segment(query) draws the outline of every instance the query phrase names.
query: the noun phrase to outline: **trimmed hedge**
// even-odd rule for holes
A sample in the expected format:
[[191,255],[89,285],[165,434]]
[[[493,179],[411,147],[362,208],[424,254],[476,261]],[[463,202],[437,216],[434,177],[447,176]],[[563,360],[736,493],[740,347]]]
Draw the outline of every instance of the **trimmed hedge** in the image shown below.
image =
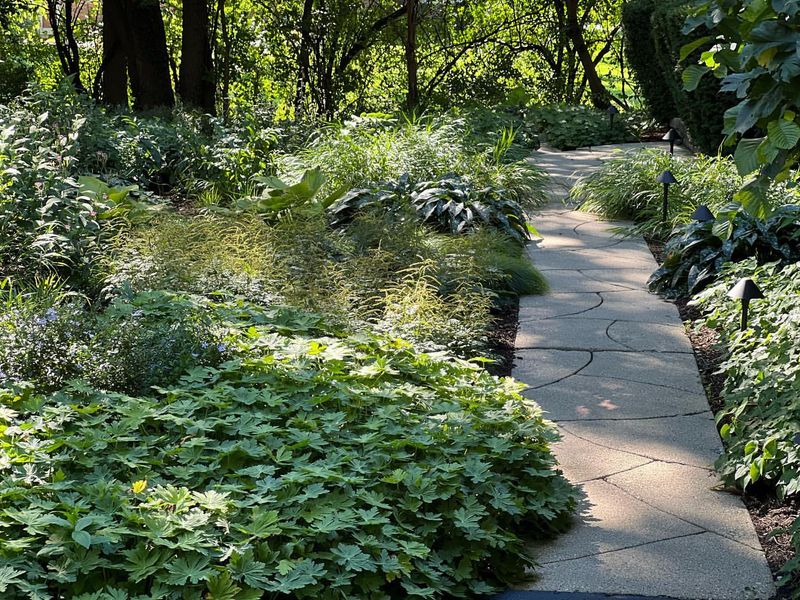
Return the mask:
[[667,123],[678,114],[672,92],[662,72],[654,66],[658,61],[652,34],[651,18],[654,11],[661,4],[660,0],[633,0],[624,3],[622,11],[626,57],[635,77],[648,104],[649,111],[652,117],[661,123]]
[[[679,64],[681,47],[705,34],[702,30],[697,30],[688,36],[681,31],[690,7],[686,0],[674,0],[665,4],[654,0],[632,0],[627,3],[623,16],[628,43],[627,48],[628,59],[642,88],[643,93],[654,117],[663,122],[678,115],[686,124],[693,144],[703,152],[716,154],[723,139],[722,133],[724,112],[735,104],[735,97],[729,93],[721,93],[719,81],[712,78],[704,78],[694,92],[688,92],[683,88],[682,73],[686,65],[696,62],[700,54],[709,48],[701,46]],[[651,15],[647,28],[647,14]]]

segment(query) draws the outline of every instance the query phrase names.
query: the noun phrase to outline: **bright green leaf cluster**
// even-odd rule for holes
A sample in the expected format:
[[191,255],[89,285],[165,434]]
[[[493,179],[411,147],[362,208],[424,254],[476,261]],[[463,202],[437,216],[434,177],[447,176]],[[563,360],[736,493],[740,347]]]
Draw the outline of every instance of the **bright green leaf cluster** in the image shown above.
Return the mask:
[[236,600],[284,594],[299,598],[468,596],[492,591],[499,584],[519,580],[530,561],[522,534],[542,535],[558,529],[575,503],[575,492],[557,472],[549,447],[556,435],[533,403],[520,396],[520,384],[495,378],[474,365],[445,356],[414,353],[405,342],[364,334],[345,338],[325,331],[320,322],[286,310],[267,310],[240,302],[198,302],[230,328],[231,359],[216,367],[196,367],[175,385],[138,396],[104,392],[78,382],[52,395],[39,394],[29,386],[10,386],[0,391],[0,530],[0,583],[4,598],[47,598],[58,592],[74,598],[140,599],[202,597]]
[[711,71],[722,79],[722,91],[734,92],[741,102],[726,112],[724,132],[731,143],[738,140],[735,158],[740,174],[745,175],[758,171],[757,175],[741,191],[738,199],[755,214],[763,216],[770,207],[764,202],[765,192],[771,180],[784,181],[794,178],[793,172],[800,160],[800,106],[797,101],[800,96],[800,2],[793,0],[713,0],[701,4],[695,15],[687,21],[686,32],[704,25],[711,33],[716,45],[702,56],[703,65],[692,65],[684,74],[687,87],[694,85],[704,73]]

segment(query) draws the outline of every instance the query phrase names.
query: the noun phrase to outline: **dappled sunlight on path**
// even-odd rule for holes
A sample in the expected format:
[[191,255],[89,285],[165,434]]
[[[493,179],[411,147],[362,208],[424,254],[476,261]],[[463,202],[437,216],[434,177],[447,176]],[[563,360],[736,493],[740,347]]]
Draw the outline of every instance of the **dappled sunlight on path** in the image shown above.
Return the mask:
[[[647,278],[657,265],[642,239],[619,238],[609,229],[621,224],[602,222],[563,203],[575,181],[621,147],[603,147],[563,153],[544,148],[531,159],[552,174],[551,203],[533,216],[533,223],[544,238],[527,249],[531,259],[550,281],[550,294],[521,298],[515,377],[531,386],[525,394],[536,400],[558,425],[564,439],[554,448],[566,476],[581,487],[586,495],[571,531],[537,550],[540,579],[530,588],[535,590],[739,600],[770,597],[774,592],[772,578],[750,518],[740,499],[719,489],[712,465],[722,449],[691,347],[675,306],[647,292]],[[622,147],[631,150],[644,145],[632,144]]]

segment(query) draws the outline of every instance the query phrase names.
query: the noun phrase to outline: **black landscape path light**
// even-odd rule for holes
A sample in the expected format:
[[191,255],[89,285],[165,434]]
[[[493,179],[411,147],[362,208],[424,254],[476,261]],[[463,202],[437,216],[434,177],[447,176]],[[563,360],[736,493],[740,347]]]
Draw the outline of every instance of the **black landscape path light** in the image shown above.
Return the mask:
[[696,210],[692,213],[691,218],[696,221],[701,222],[706,222],[715,220],[715,216],[713,214],[706,205],[699,205]]
[[740,299],[742,304],[741,323],[741,331],[747,329],[749,305],[751,300],[764,298],[763,292],[758,287],[752,279],[747,278],[743,278],[728,292],[728,296],[735,299]]
[[673,127],[663,136],[662,140],[669,142],[670,146],[670,154],[674,156],[674,147],[676,142],[683,141],[680,135]]
[[678,182],[670,171],[666,170],[657,177],[656,181],[663,184],[664,188],[662,211],[662,218],[664,222],[667,222],[669,198],[669,186],[673,184],[677,184]]
[[610,128],[613,129],[614,123],[614,119],[615,115],[619,112],[617,108],[615,106],[611,105],[610,105],[606,111],[609,116],[609,120]]

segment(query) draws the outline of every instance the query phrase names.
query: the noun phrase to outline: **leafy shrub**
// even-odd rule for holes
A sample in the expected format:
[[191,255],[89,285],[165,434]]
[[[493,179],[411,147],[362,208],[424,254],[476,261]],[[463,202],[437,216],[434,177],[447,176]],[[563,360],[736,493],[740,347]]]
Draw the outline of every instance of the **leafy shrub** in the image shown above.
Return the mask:
[[507,150],[504,154],[504,158],[512,160],[522,160],[528,157],[532,151],[538,149],[540,145],[539,132],[535,127],[528,115],[534,108],[522,106],[496,106],[494,107],[473,107],[462,111],[469,131],[469,139],[472,144],[479,148],[491,150],[496,142],[501,140],[504,134],[513,131],[513,138]]
[[[734,105],[735,99],[732,94],[721,91],[719,82],[710,79],[702,81],[693,91],[687,91],[684,86],[683,74],[687,65],[700,59],[702,53],[714,45],[714,41],[703,37],[705,32],[699,29],[689,34],[683,33],[683,26],[692,9],[692,3],[687,0],[674,1],[659,4],[654,10],[651,19],[653,40],[657,61],[648,67],[650,71],[664,78],[675,102],[679,117],[686,123],[693,145],[708,154],[717,154],[723,139],[722,132],[725,111]],[[684,46],[695,41],[700,42],[681,62],[681,51]]]
[[320,168],[329,178],[325,193],[368,187],[378,182],[396,180],[406,175],[411,182],[434,180],[455,173],[463,174],[475,188],[498,187],[506,190],[511,198],[524,205],[542,203],[545,199],[544,190],[546,178],[543,172],[529,162],[507,162],[503,156],[510,146],[500,143],[500,150],[496,147],[502,132],[491,146],[479,147],[472,143],[465,120],[451,115],[444,115],[434,118],[398,123],[397,119],[385,117],[355,117],[341,124],[330,125],[309,142],[307,147],[292,154],[286,154],[277,158],[279,173],[289,179],[296,179],[306,169]]
[[475,189],[463,176],[450,175],[435,181],[425,181],[412,185],[406,175],[397,181],[383,183],[373,187],[352,190],[331,205],[330,210],[334,227],[348,222],[359,212],[378,209],[394,213],[396,218],[400,218],[401,213],[410,211],[422,222],[430,225],[440,231],[458,235],[481,226],[494,228],[504,235],[521,243],[529,239],[529,229],[524,212],[517,202],[508,198],[505,190],[494,188]]
[[50,396],[28,386],[4,386],[1,391],[3,484],[0,496],[4,596],[10,599],[62,595],[74,598],[186,597],[255,598],[268,594],[304,598],[444,596],[488,593],[520,579],[531,562],[521,530],[537,538],[559,529],[575,501],[575,493],[555,469],[549,445],[557,436],[512,380],[498,380],[472,364],[450,358],[415,353],[399,341],[374,336],[340,337],[331,334],[311,315],[275,308],[268,310],[240,302],[213,303],[191,299],[229,327],[232,358],[216,367],[193,368],[176,384],[142,396],[102,392],[80,382]]
[[528,114],[528,119],[549,145],[562,150],[567,150],[582,147],[636,141],[627,120],[627,115],[623,113],[615,115],[613,128],[607,113],[585,106],[559,104],[561,105],[548,105],[532,109]]
[[95,178],[73,176],[82,153],[80,139],[82,130],[87,126],[86,118],[79,116],[65,123],[57,116],[47,112],[35,115],[29,111],[9,111],[0,114],[0,121],[6,126],[0,130],[0,266],[4,274],[29,278],[46,273],[57,273],[76,285],[87,284],[95,262],[103,252],[102,245],[119,230],[124,221],[140,220],[160,208],[153,199],[139,193],[137,186],[115,185],[111,186]]
[[[800,492],[800,455],[793,437],[799,433],[800,411],[796,405],[800,368],[798,357],[800,334],[798,319],[800,312],[800,263],[781,268],[774,263],[758,266],[754,258],[740,263],[727,265],[719,282],[696,297],[696,303],[707,311],[706,324],[722,332],[730,355],[722,366],[727,378],[724,393],[726,408],[718,417],[728,452],[720,460],[721,473],[726,480],[746,488],[759,481],[764,481],[776,487],[780,496]],[[740,277],[752,277],[764,293],[766,299],[752,302],[750,308],[749,330],[740,331],[740,307],[738,302],[726,298],[727,292]]]
[[133,299],[119,298],[101,313],[86,308],[83,302],[70,295],[43,293],[51,284],[30,291],[14,290],[7,281],[5,290],[6,306],[0,313],[0,379],[32,382],[41,391],[56,390],[75,377],[90,380],[100,388],[133,393],[147,393],[152,386],[172,384],[190,366],[198,364],[217,364],[224,353],[223,330],[203,316],[197,305],[182,297],[156,292],[142,293]]
[[665,257],[662,265],[649,279],[650,290],[670,296],[691,296],[713,282],[723,265],[753,257],[761,264],[776,261],[786,264],[800,259],[800,206],[790,205],[779,208],[766,220],[757,219],[748,213],[740,206],[734,204],[718,212],[715,221],[689,223],[678,228],[665,246]]
[[[682,33],[683,24],[691,9],[691,3],[686,0],[675,0],[665,3],[652,0],[631,0],[623,5],[622,18],[625,34],[626,54],[651,114],[659,121],[665,123],[678,116],[687,124],[692,143],[705,152],[716,154],[722,140],[723,116],[726,109],[733,105],[733,97],[729,94],[721,94],[719,83],[710,80],[701,82],[699,86],[691,91],[685,91],[682,77],[685,67],[679,64],[681,47],[703,37],[701,32],[686,35]],[[709,39],[706,44],[695,47],[683,64],[695,62],[702,52],[712,45]]]
[[753,11],[749,2],[737,0],[722,3],[702,1],[696,5],[684,28],[694,36],[708,34],[697,42],[709,48],[708,52],[694,55],[693,63],[684,72],[686,87],[717,84],[700,77],[709,70],[722,80],[721,90],[735,97],[724,117],[724,133],[728,144],[736,143],[735,159],[741,174],[751,176],[737,199],[753,213],[763,215],[765,211],[764,192],[774,180],[782,181],[795,178],[800,157],[800,121],[797,114],[797,87],[800,83],[800,71],[797,67],[797,48],[800,43],[800,12],[795,2],[771,2]]
[[[636,225],[635,232],[665,239],[675,226],[689,222],[696,207],[704,203],[715,213],[722,210],[730,203],[743,182],[730,158],[699,155],[691,157],[671,157],[667,152],[656,149],[645,149],[632,152],[622,152],[605,162],[601,168],[579,181],[572,191],[572,198],[581,202],[581,210],[598,213],[603,218],[614,220],[632,220]],[[769,200],[772,207],[795,202],[800,198],[796,189],[777,183],[769,192]],[[663,170],[671,170],[679,183],[670,187],[668,222],[662,222],[663,186],[655,180]]]

